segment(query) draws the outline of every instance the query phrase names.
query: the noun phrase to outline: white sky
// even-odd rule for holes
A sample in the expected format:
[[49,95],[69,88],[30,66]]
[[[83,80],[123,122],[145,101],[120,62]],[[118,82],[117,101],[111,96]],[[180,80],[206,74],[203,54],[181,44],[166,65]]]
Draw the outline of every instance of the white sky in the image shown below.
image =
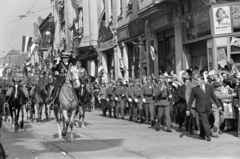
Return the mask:
[[[24,35],[28,36],[33,37],[33,24],[34,22],[38,22],[38,18],[40,15],[43,19],[45,18],[50,14],[52,9],[51,6],[51,1],[49,0],[0,0],[0,57],[4,55],[4,50],[7,53],[13,49],[17,50],[21,50],[22,48],[22,36]],[[26,14],[29,10],[32,12],[37,12],[35,13],[29,13],[28,17],[24,18],[20,21],[20,23],[16,20],[21,19],[18,16]],[[15,34],[13,38],[12,37],[16,28],[17,29]],[[12,23],[8,24],[7,23],[14,21],[15,19],[16,21]],[[33,8],[30,10],[31,6]],[[17,28],[18,23],[19,23],[18,28]]]

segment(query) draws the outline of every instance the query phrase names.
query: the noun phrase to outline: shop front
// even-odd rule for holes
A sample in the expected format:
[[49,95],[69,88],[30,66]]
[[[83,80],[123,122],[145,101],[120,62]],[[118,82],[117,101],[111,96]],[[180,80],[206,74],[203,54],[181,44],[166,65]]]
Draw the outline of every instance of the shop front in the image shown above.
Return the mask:
[[138,78],[144,74],[145,74],[144,67],[145,66],[146,68],[146,59],[145,62],[142,56],[142,51],[143,53],[145,46],[146,48],[144,41],[143,42],[141,35],[145,34],[145,28],[144,21],[140,19],[137,19],[130,22],[124,27],[119,29],[118,34],[118,42],[120,47],[120,51],[121,53],[119,59],[122,60],[123,65],[124,65],[122,69],[121,67],[121,72],[123,76],[123,77]]
[[225,3],[227,4],[214,5],[205,7],[197,11],[184,16],[180,18],[184,51],[188,61],[188,65],[195,70],[217,70],[221,67],[224,67],[228,61],[232,60],[236,65],[240,65],[240,44],[239,46],[240,38],[240,3]]
[[100,58],[99,56],[100,61],[99,61],[103,67],[104,71],[105,69],[106,74],[104,74],[104,78],[109,81],[110,80],[115,80],[117,75],[115,64],[116,64],[115,59],[115,54],[117,51],[117,44],[114,35],[113,35],[111,30],[110,27],[102,26],[101,27],[99,32],[99,36],[101,41],[98,49]]

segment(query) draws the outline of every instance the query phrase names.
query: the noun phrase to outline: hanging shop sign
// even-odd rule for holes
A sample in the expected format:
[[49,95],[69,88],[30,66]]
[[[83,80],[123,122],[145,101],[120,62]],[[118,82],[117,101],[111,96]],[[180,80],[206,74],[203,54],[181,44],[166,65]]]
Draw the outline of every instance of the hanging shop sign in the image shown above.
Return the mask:
[[100,30],[99,33],[101,40],[101,42],[105,42],[111,39],[113,39],[113,36],[112,32],[110,28],[102,25]]
[[212,10],[213,19],[213,23],[214,33],[217,34],[223,34],[232,33],[232,27],[231,20],[230,7],[228,6],[223,6],[221,7],[214,7]]
[[207,9],[202,10],[199,12],[188,15],[181,18],[180,19],[181,26],[182,32],[183,43],[189,42],[189,41],[204,37],[210,35],[211,35],[211,26],[210,21],[209,8],[205,8]]
[[113,48],[116,44],[115,40],[113,39],[110,40],[105,42],[104,42],[100,44],[99,51],[103,51]]
[[129,23],[128,26],[129,34],[130,38],[133,38],[137,36],[145,33],[145,28],[144,21],[139,19],[135,20]]

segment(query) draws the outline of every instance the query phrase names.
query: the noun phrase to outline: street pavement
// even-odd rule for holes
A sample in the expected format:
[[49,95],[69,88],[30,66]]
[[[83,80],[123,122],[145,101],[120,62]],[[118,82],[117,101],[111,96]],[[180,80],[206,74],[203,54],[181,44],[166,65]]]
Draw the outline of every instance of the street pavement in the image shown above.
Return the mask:
[[31,123],[25,119],[25,124],[24,129],[14,133],[13,131],[8,123],[4,122],[1,131],[1,140],[9,159],[96,159],[113,159],[117,158],[122,159],[142,159],[146,158],[153,159],[157,158],[172,159],[186,159],[190,158],[199,159],[204,158],[231,159],[240,158],[240,138],[234,137],[234,132],[225,133],[218,138],[212,138],[212,142],[208,142],[205,140],[200,140],[197,134],[191,135],[185,131],[181,132],[176,131],[178,127],[173,127],[173,132],[171,133],[164,131],[164,127],[158,132],[153,129],[149,128],[149,125],[140,124],[123,120],[112,119],[102,116],[100,110],[96,110],[91,112],[86,112],[86,125],[85,129],[74,127],[74,143],[69,142],[70,137],[69,133],[63,140],[58,140],[57,128],[58,127],[52,113],[52,121],[46,121],[40,125],[37,123]]

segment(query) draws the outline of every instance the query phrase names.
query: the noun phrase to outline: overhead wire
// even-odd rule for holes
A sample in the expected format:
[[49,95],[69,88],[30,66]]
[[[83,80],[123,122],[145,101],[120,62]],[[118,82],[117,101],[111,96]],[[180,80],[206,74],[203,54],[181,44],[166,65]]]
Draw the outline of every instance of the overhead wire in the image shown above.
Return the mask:
[[28,11],[26,14],[26,15],[31,12],[31,10],[35,5],[38,0],[36,0],[34,4],[32,6]]
[[15,22],[20,20],[21,19],[16,19],[16,20],[9,22],[0,26],[1,27],[2,27]]

